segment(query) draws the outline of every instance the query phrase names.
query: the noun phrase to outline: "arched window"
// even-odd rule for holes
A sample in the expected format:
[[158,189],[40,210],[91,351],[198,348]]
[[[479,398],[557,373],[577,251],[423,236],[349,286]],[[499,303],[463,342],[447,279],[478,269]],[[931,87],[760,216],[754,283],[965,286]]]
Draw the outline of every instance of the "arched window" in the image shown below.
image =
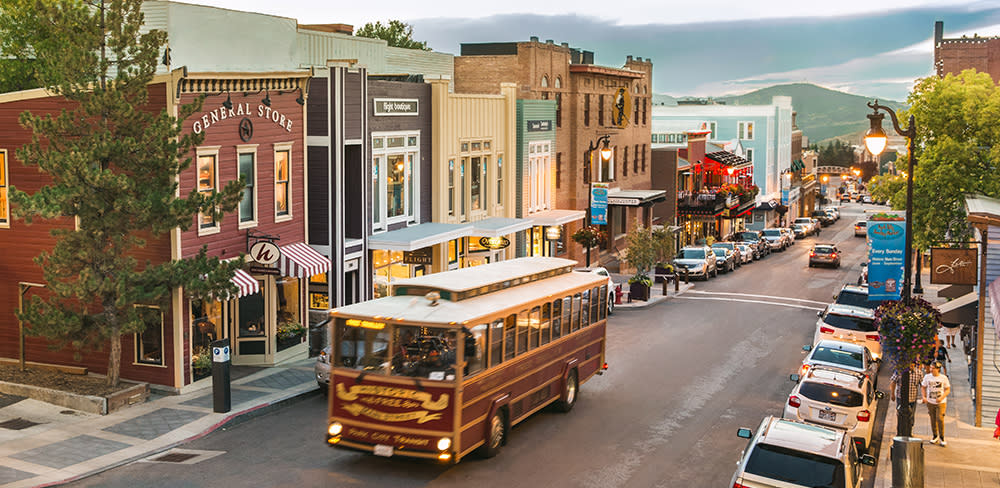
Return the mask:
[[541,81],[541,87],[545,88],[549,86],[547,76],[543,75]]
[[561,77],[557,76],[555,80],[555,83],[554,88],[561,88]]

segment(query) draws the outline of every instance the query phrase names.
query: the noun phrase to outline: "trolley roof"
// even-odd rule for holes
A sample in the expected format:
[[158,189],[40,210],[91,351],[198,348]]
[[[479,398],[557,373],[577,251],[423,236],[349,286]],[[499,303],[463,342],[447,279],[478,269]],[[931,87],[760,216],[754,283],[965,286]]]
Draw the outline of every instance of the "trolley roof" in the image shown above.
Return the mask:
[[400,280],[394,282],[394,295],[410,295],[423,296],[430,292],[438,292],[444,300],[459,301],[562,274],[571,272],[577,262],[565,259],[548,257],[525,257],[505,261]]
[[[463,324],[497,312],[519,311],[521,306],[544,297],[554,298],[565,296],[567,289],[599,286],[607,284],[607,278],[598,274],[569,272],[507,288],[501,293],[487,293],[460,301],[437,300],[435,305],[424,296],[400,295],[381,298],[333,309],[330,314],[337,316],[369,317],[374,319],[442,325]],[[494,265],[485,265],[456,271],[481,270],[496,275],[487,271]],[[479,284],[490,284],[494,281],[478,280]],[[438,274],[440,275],[457,273],[453,271]],[[572,261],[559,259],[564,262],[576,264]],[[551,260],[556,258],[532,258]],[[437,275],[430,275],[422,278],[429,278]]]

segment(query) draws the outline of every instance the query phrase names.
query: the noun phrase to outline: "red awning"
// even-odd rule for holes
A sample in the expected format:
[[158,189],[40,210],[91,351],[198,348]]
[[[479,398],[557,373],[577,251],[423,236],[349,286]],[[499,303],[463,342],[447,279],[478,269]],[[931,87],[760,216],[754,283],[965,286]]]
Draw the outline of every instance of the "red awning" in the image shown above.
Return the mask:
[[241,297],[253,295],[259,292],[259,282],[249,274],[241,269],[237,269],[234,276],[231,280],[238,288],[237,297]]
[[280,247],[281,255],[279,265],[282,275],[304,278],[329,271],[330,267],[330,260],[304,243],[300,242]]

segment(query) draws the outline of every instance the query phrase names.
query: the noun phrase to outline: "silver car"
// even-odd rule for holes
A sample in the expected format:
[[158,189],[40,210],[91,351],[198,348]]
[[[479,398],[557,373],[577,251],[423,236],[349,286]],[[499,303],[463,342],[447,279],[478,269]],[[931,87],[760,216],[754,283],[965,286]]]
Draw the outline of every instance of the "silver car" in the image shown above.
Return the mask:
[[673,262],[678,271],[682,273],[686,272],[690,277],[699,277],[707,281],[711,277],[717,276],[718,272],[715,254],[710,247],[702,246],[689,246],[681,249],[677,255]]

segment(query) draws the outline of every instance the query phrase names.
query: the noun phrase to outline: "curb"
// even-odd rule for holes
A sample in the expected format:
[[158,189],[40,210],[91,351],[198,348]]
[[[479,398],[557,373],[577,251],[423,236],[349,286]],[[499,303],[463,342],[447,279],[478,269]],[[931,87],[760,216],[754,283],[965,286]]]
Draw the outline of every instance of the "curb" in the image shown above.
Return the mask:
[[277,409],[297,403],[315,395],[321,394],[323,389],[316,388],[290,394],[276,399],[268,403],[257,405],[229,415],[200,433],[190,437],[108,465],[70,478],[35,486],[39,488],[58,486],[77,481],[143,459],[204,437],[220,429],[237,425],[247,421],[267,414]]

